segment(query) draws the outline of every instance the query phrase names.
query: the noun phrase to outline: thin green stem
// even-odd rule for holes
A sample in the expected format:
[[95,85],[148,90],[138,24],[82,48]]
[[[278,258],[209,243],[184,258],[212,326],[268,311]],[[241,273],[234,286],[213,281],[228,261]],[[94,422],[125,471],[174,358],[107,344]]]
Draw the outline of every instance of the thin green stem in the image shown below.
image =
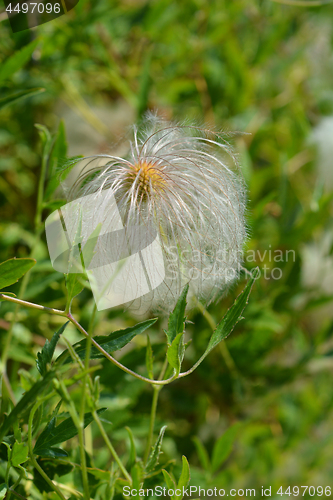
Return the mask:
[[[2,372],[2,381],[8,393],[9,398],[10,398],[14,405],[15,407],[16,405],[16,399],[11,386],[7,373],[5,369],[3,369]],[[0,371],[1,373],[1,369]]]
[[[87,339],[89,335],[86,331],[74,318],[71,313],[43,306],[11,297],[4,294],[0,294],[0,299],[19,304],[23,306],[32,308],[46,312],[56,315],[68,318]],[[91,343],[111,362],[119,368],[125,372],[131,375],[140,380],[148,383],[152,385],[158,385],[163,386],[168,384],[177,378],[176,374],[165,380],[156,380],[150,379],[140,375],[121,364],[119,361],[114,358],[107,352],[92,338]]]
[[67,500],[63,495],[59,489],[47,475],[41,467],[36,460],[34,456],[32,444],[32,431],[33,419],[36,411],[41,403],[53,395],[54,394],[50,394],[50,395],[43,399],[36,402],[33,407],[31,411],[29,416],[28,429],[28,443],[29,455],[32,463],[35,468],[49,485],[57,494],[61,500]]
[[92,412],[95,422],[96,422],[98,426],[102,436],[106,444],[106,445],[114,459],[118,465],[125,478],[129,481],[130,484],[132,484],[132,480],[131,477],[125,468],[114,448],[108,437],[108,436],[102,424],[96,411]]
[[50,144],[51,138],[47,138],[43,153],[42,159],[41,170],[38,187],[37,194],[37,203],[35,221],[35,227],[37,231],[39,230],[42,222],[43,201],[44,197],[44,187],[48,160],[49,150],[46,146],[46,144]]
[[[94,309],[89,326],[86,347],[85,361],[84,366],[85,374],[82,381],[81,403],[80,406],[79,419],[80,423],[79,434],[80,443],[83,442],[83,452],[81,456],[82,476],[88,480],[86,463],[86,459],[84,449],[84,437],[85,433],[84,426],[84,419],[86,400],[86,394],[87,384],[89,376],[87,372],[89,368],[90,355],[91,347],[91,330],[93,323],[96,311],[96,306],[95,304]],[[89,492],[89,482],[88,485],[88,494]],[[85,500],[89,500],[88,496]]]
[[9,488],[7,497],[6,498],[10,499],[10,495],[12,494],[18,498],[22,500],[27,500],[26,497],[24,497],[18,493],[13,490],[14,489]]
[[59,483],[55,481],[54,482],[58,487],[62,489],[66,492],[71,493],[69,494],[73,495],[78,498],[83,498],[83,494],[82,493],[67,485]]
[[[147,382],[152,385],[162,385],[160,386],[166,385],[177,378],[175,375],[174,375],[168,379],[164,380],[156,380],[150,379],[140,375],[121,364],[119,361],[114,358],[106,351],[91,337],[91,342],[106,358],[125,372],[129,374],[142,381]],[[89,335],[85,330],[74,318],[71,313],[67,314],[68,319],[72,322],[87,339]]]
[[[150,450],[152,444],[154,428],[158,400],[159,392],[163,386],[153,386],[153,394],[151,410],[149,428],[147,441],[144,458],[144,463],[146,463],[148,459]],[[166,356],[163,364],[161,372],[159,376],[158,380],[162,380],[165,374],[168,364],[168,360]]]
[[8,448],[7,452],[9,456],[8,455],[7,467],[6,465],[5,479],[5,483],[8,484],[9,480],[9,474],[11,466],[10,454],[11,452]]
[[150,421],[148,435],[145,452],[144,457],[144,463],[146,464],[148,459],[151,446],[152,443],[154,427],[156,415],[157,405],[159,393],[161,388],[159,387],[153,387],[153,393],[152,404],[151,408]]
[[[11,493],[15,494],[15,489],[19,484],[21,481],[23,473],[22,469],[19,474],[19,476],[15,482],[8,490],[8,491],[7,495],[6,500],[10,500],[11,496]],[[5,478],[5,481],[8,485],[8,482]]]
[[89,500],[90,496],[88,476],[86,461],[84,439],[84,414],[82,420],[77,412],[74,404],[71,398],[63,381],[59,381],[59,385],[61,393],[66,403],[71,417],[76,428],[78,432],[79,443],[79,447],[81,466],[82,479],[84,492],[84,499]]
[[21,306],[23,306],[35,309],[46,312],[50,314],[66,317],[66,313],[63,311],[33,303],[19,299],[14,297],[8,296],[4,294],[0,294],[0,299],[17,304]]
[[178,378],[182,378],[190,374],[195,371],[195,370],[201,363],[206,356],[204,353],[199,359],[190,369],[185,372],[181,372],[178,376]]

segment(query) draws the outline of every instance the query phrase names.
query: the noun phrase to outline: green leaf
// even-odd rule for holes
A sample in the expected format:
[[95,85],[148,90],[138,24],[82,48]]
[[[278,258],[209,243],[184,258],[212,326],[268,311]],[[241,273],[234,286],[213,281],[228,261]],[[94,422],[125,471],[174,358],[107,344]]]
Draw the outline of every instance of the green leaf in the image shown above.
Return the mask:
[[67,161],[67,151],[68,145],[66,141],[66,136],[64,123],[61,119],[55,140],[50,157],[48,174],[49,180],[45,193],[45,198],[48,199],[54,192],[60,184],[60,174],[61,168],[65,161]]
[[55,447],[51,447],[49,448],[43,448],[39,449],[37,455],[38,455],[44,458],[54,458],[52,459],[60,458],[64,458],[68,457],[68,453],[64,450],[60,448]]
[[11,459],[10,459],[12,466],[17,467],[28,459],[28,446],[24,443],[18,443],[16,440],[11,451]]
[[[50,460],[40,459],[40,457],[37,461],[49,478],[53,480],[56,474],[60,477],[69,473],[73,470],[73,463],[62,463],[52,459]],[[34,477],[33,480],[34,486],[36,486],[41,493],[46,492],[51,492],[52,490],[49,485],[36,469],[34,468],[32,472]],[[56,498],[59,500],[59,497]]]
[[160,431],[159,435],[154,445],[145,467],[145,472],[148,473],[152,471],[156,466],[158,464],[159,456],[161,452],[161,447],[163,439],[164,434],[167,427],[168,426],[163,426]]
[[88,473],[93,475],[94,476],[98,479],[105,481],[109,481],[110,479],[110,471],[106,470],[105,472],[105,470],[89,467],[87,467],[87,469]]
[[211,470],[214,474],[221,466],[231,453],[235,439],[236,439],[237,433],[242,423],[238,422],[230,427],[217,441],[213,449],[212,458],[212,463]]
[[210,470],[210,461],[208,453],[206,449],[199,439],[195,436],[194,435],[193,439],[198,455],[200,462],[202,466],[206,471]]
[[50,201],[47,201],[43,203],[43,208],[50,210],[48,211],[53,211],[57,210],[66,204],[66,200],[64,199],[58,198],[60,199],[54,199]]
[[152,350],[149,336],[147,334],[147,339],[146,356],[145,361],[146,359],[146,366],[148,374],[149,379],[153,379],[153,352]]
[[223,319],[217,326],[215,330],[212,335],[207,348],[204,354],[205,357],[214,347],[228,336],[232,331],[239,320],[242,319],[242,313],[248,303],[248,299],[254,282],[260,273],[258,271],[248,282],[246,286],[239,296],[238,296],[233,305],[227,312]]
[[84,281],[86,276],[82,273],[69,273],[67,276],[66,281],[66,285],[68,296],[68,302],[71,303],[74,297],[81,293],[82,291],[85,287]]
[[35,126],[38,130],[42,142],[43,150],[43,157],[48,157],[49,156],[52,144],[52,137],[48,129],[44,125],[40,124],[35,124]]
[[[60,424],[56,428],[56,417],[52,417],[38,438],[35,445],[34,450],[34,454],[38,455],[45,456],[45,450],[54,450],[53,446],[68,440],[72,438],[78,434],[78,432],[71,417],[67,418]],[[93,415],[90,413],[86,413],[84,417],[84,428],[88,426],[93,420]],[[96,411],[99,414],[105,411],[107,408],[102,408]],[[47,455],[48,457],[51,455]]]
[[0,500],[4,500],[8,489],[8,487],[6,483],[2,483],[1,485],[0,483]]
[[12,104],[12,103],[43,92],[46,90],[43,88],[34,88],[32,89],[26,90],[22,90],[17,92],[11,93],[5,96],[0,98],[0,109],[2,109],[8,105]]
[[67,177],[76,164],[84,158],[83,155],[77,155],[66,159],[65,161],[61,161],[61,160],[60,156],[58,159],[58,163],[56,171],[54,172],[54,176],[56,176],[58,180],[58,183],[64,181]]
[[194,366],[192,370],[198,366],[211,351],[211,350],[229,335],[233,330],[238,321],[242,319],[242,313],[248,303],[248,299],[254,282],[259,275],[259,271],[257,267],[255,275],[252,271],[252,278],[248,282],[245,288],[237,298],[231,308],[227,312],[220,323],[218,324],[211,337],[207,347],[204,353]]
[[18,443],[22,443],[22,433],[19,424],[19,422],[17,421],[13,423],[13,428],[14,436],[16,440]]
[[[162,471],[165,481],[167,485],[168,490],[175,490],[176,488],[176,484],[174,480],[170,474],[164,469],[162,469]],[[173,497],[174,499],[174,496]]]
[[[132,485],[132,489],[136,489],[137,490],[141,489],[143,481],[143,468],[140,462],[134,464],[132,468],[131,469]],[[134,497],[140,498],[140,496],[138,495],[133,495],[132,498],[136,498]]]
[[34,384],[32,388],[23,396],[14,408],[7,417],[4,422],[0,428],[0,441],[1,441],[15,421],[19,418],[21,414],[27,410],[31,404],[32,404],[36,401],[36,397],[44,390],[45,390],[55,376],[55,371],[51,371],[47,372],[43,379]]
[[162,464],[164,465],[157,466],[154,470],[149,473],[145,473],[144,475],[145,479],[153,477],[159,475],[162,471],[162,469],[172,465],[173,466],[175,465],[176,461],[176,459],[171,459],[164,463]]
[[165,331],[168,341],[170,346],[177,335],[184,332],[185,324],[185,317],[184,317],[186,305],[186,298],[189,287],[188,283],[184,288],[182,292],[172,313],[170,314],[168,322],[168,331]]
[[11,285],[15,283],[27,272],[36,264],[36,260],[29,258],[12,258],[0,264],[0,290]]
[[180,372],[181,365],[183,360],[185,351],[184,340],[184,333],[179,333],[174,339],[171,345],[168,349],[167,354],[167,358],[169,363],[176,371],[177,377]]
[[[111,353],[122,348],[128,343],[137,335],[142,333],[156,322],[157,318],[144,321],[134,326],[122,330],[116,331],[107,336],[99,336],[93,338],[99,345],[101,345],[106,352]],[[77,353],[81,359],[85,359],[87,339],[83,339],[83,340],[73,345]],[[105,357],[96,347],[92,346],[91,348],[90,359],[99,359]],[[56,359],[59,361],[68,356],[68,351],[66,350]]]
[[[44,185],[47,166],[49,163],[50,156],[52,148],[53,139],[48,129],[43,125],[39,124],[35,124],[40,136],[42,144],[42,167],[41,171],[43,176],[43,185]],[[42,204],[43,203],[43,199],[37,201]],[[38,211],[42,208],[41,207],[37,207]]]
[[40,40],[36,39],[24,47],[20,50],[16,51],[14,54],[1,64],[0,71],[0,84],[7,80],[29,61],[39,41]]
[[[190,471],[189,464],[186,457],[183,454],[182,459],[182,470],[178,483],[177,488],[178,488],[182,490],[186,488],[189,483],[190,479]],[[182,498],[183,494],[179,496]]]
[[130,428],[126,426],[125,428],[128,433],[130,441],[130,453],[127,465],[128,470],[129,468],[130,470],[135,463],[136,461],[136,450],[133,433],[132,432]]
[[51,363],[54,352],[58,341],[61,335],[64,331],[69,322],[68,320],[57,332],[56,331],[53,335],[50,342],[46,339],[44,346],[41,351],[37,355],[36,363],[39,373],[43,376],[47,373],[47,363]]

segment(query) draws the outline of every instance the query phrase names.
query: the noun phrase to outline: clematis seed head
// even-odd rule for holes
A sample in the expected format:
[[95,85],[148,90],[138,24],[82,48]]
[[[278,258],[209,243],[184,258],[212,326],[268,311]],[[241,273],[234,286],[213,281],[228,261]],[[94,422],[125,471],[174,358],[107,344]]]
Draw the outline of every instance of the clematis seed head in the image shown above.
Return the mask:
[[126,305],[138,315],[151,311],[168,313],[174,306],[185,285],[189,283],[188,303],[190,308],[198,300],[208,304],[222,295],[238,277],[246,234],[245,212],[246,206],[246,188],[234,153],[224,134],[209,130],[195,125],[172,123],[149,113],[139,127],[134,127],[133,138],[129,143],[129,151],[125,158],[106,154],[85,158],[84,166],[70,191],[70,199],[110,191],[116,199],[118,211],[125,227],[139,225],[145,227],[146,234],[158,234],[165,272],[165,276],[161,284],[144,295],[130,302]]

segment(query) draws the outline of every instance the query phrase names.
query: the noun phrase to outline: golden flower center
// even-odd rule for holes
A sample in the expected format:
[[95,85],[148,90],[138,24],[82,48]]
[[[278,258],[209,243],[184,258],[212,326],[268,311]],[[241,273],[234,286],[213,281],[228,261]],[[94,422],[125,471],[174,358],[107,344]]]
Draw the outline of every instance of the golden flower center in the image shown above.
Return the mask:
[[145,197],[152,192],[155,192],[164,188],[165,182],[162,171],[153,164],[145,162],[141,162],[131,166],[128,175],[128,179],[132,185],[136,180],[136,187],[139,196]]

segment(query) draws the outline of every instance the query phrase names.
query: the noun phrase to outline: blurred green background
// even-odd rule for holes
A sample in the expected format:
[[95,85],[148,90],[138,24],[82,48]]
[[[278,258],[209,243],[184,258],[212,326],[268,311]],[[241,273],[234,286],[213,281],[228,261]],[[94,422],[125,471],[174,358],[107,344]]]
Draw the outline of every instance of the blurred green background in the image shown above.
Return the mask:
[[[272,497],[280,486],[333,486],[333,226],[332,211],[333,169],[333,5],[283,4],[268,0],[209,1],[83,0],[66,15],[34,29],[13,34],[3,11],[0,26],[0,98],[21,90],[42,88],[46,91],[0,108],[0,260],[31,255],[37,260],[23,298],[45,305],[64,308],[64,276],[52,270],[44,237],[35,245],[35,219],[37,187],[41,165],[42,145],[35,122],[46,126],[53,135],[64,120],[69,156],[122,150],[120,139],[147,109],[157,109],[165,118],[198,120],[223,130],[245,132],[233,140],[249,189],[247,255],[256,255],[256,263],[249,258],[244,267],[266,266],[266,273],[256,282],[242,320],[226,343],[230,355],[217,347],[193,374],[170,385],[161,392],[156,429],[167,423],[162,462],[177,458],[174,470],[178,471],[183,453],[190,462],[193,485],[229,488],[258,488],[272,486]],[[109,407],[107,418],[113,423],[106,429],[120,453],[127,451],[125,424],[132,428],[139,449],[143,450],[152,394],[151,389],[103,361],[101,405]],[[22,380],[27,372],[36,377],[35,358],[37,352],[63,320],[20,308],[9,353],[8,373],[16,397],[23,393]],[[235,422],[241,422],[231,455],[211,475],[203,452],[198,452],[200,440],[210,457],[216,440]],[[193,339],[184,367],[198,359],[205,348],[212,330],[207,319],[197,312],[189,316],[188,337]],[[98,313],[97,336],[136,322],[119,309]],[[123,363],[144,373],[146,337],[136,338],[120,355]],[[87,289],[74,300],[74,310],[84,327],[88,324],[93,306],[92,294]],[[217,322],[246,283],[245,275],[226,298],[208,311]],[[93,427],[94,451],[91,458],[96,467],[107,468],[109,456]],[[21,49],[27,51],[26,62],[1,79],[1,65]],[[0,304],[0,342],[6,337],[13,312],[12,305]],[[154,325],[151,338],[156,358],[163,348],[165,319]],[[270,260],[268,251],[281,250],[282,261]],[[81,337],[69,326],[66,335],[73,342]],[[57,192],[43,211],[43,219],[50,213],[52,199],[63,196]],[[36,40],[30,51],[24,47]]]

